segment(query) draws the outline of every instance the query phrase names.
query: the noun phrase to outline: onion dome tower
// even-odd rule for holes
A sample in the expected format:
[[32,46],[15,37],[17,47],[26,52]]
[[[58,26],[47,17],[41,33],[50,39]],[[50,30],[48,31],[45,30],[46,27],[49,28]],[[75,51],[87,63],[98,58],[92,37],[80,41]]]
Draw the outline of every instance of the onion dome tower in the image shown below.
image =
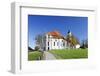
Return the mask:
[[71,31],[69,29],[68,31],[68,36],[71,37],[72,35]]

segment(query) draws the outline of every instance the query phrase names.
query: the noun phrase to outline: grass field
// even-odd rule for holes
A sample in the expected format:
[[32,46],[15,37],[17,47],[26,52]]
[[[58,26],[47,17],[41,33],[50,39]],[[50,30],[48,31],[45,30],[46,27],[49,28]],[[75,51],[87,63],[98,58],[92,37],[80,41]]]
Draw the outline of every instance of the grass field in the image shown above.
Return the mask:
[[52,50],[48,52],[52,52],[50,53],[54,54],[54,56],[58,59],[73,59],[84,58],[88,58],[88,49],[65,49],[61,50]]
[[28,59],[29,61],[34,60],[40,60],[42,56],[42,52],[36,51],[32,52],[28,52]]

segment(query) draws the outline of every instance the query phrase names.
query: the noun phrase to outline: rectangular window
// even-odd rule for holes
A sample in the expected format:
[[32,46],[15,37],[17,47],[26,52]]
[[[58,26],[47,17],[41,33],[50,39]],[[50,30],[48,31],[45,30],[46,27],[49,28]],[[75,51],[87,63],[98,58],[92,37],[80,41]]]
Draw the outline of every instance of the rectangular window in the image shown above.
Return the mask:
[[62,48],[63,46],[63,39],[62,41]]
[[63,42],[63,46],[65,46],[65,42]]
[[54,45],[55,47],[55,43],[54,41]]
[[48,41],[48,45],[49,47],[49,43]]
[[59,46],[59,42],[57,42],[57,46]]

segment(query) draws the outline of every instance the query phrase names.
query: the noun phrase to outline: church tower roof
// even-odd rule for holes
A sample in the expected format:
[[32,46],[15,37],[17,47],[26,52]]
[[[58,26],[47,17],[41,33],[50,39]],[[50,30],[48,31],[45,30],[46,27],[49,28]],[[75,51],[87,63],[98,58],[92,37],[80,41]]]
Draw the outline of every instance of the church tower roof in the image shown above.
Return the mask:
[[71,36],[72,36],[72,34],[70,30],[68,30],[68,35]]
[[69,31],[68,29],[68,33],[71,33],[70,29]]

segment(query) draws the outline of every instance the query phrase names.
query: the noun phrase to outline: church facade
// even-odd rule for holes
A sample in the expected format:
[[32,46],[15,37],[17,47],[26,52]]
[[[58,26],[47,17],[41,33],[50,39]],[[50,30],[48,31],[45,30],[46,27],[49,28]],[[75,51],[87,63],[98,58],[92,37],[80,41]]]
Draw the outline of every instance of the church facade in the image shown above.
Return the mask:
[[59,49],[63,49],[67,48],[67,43],[66,39],[62,36],[61,35],[58,31],[53,31],[55,32],[50,32],[46,34],[46,50]]

